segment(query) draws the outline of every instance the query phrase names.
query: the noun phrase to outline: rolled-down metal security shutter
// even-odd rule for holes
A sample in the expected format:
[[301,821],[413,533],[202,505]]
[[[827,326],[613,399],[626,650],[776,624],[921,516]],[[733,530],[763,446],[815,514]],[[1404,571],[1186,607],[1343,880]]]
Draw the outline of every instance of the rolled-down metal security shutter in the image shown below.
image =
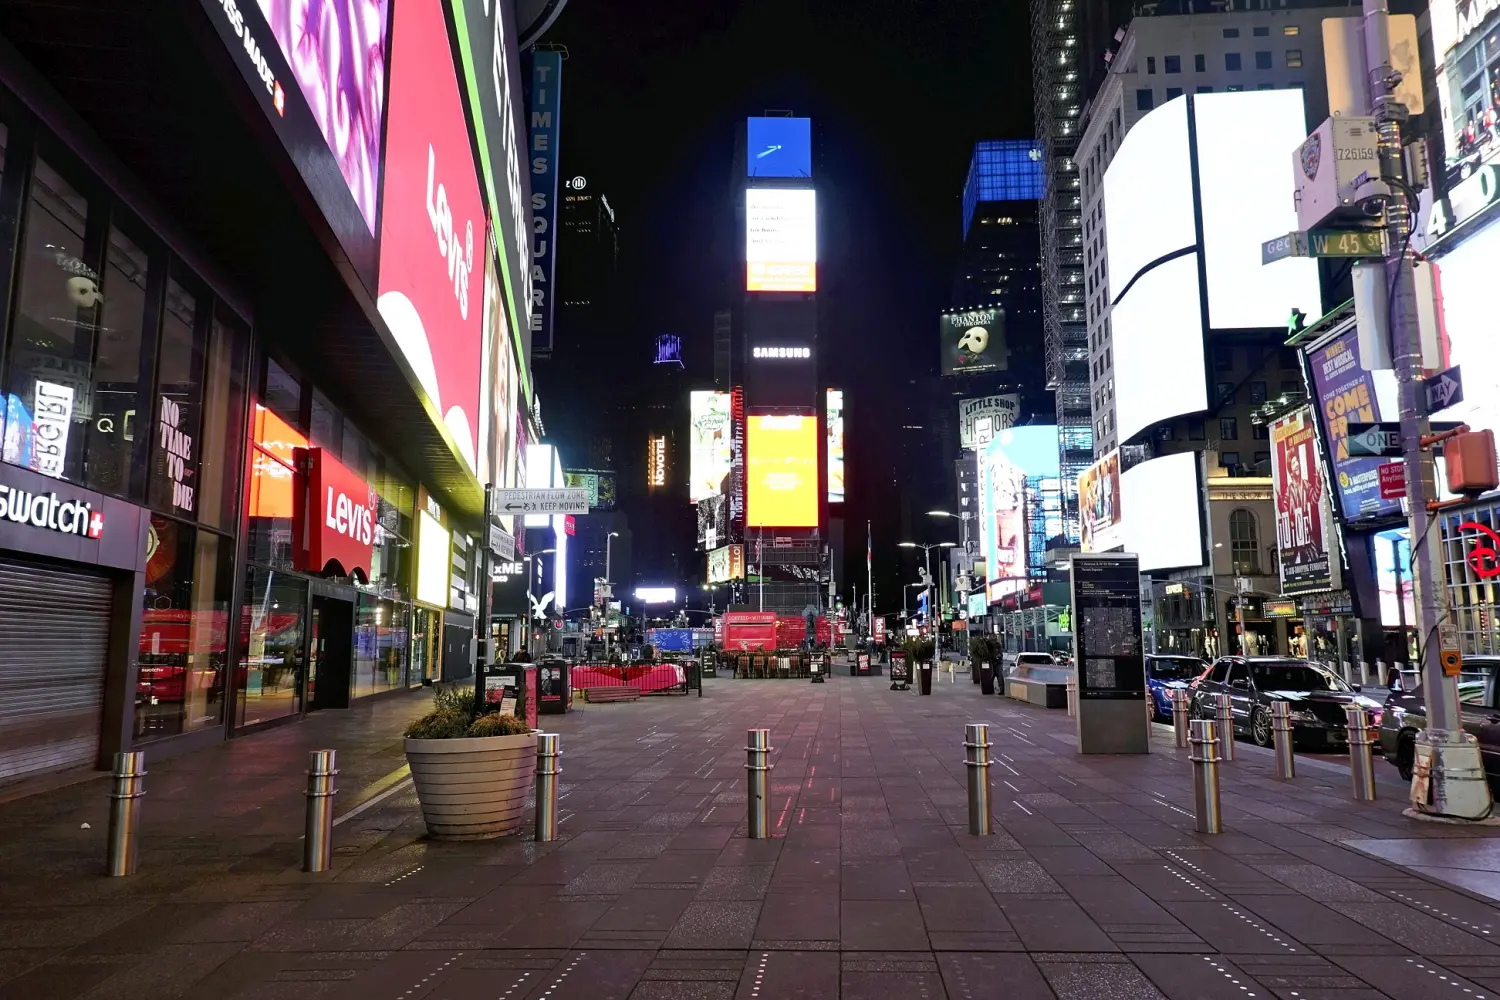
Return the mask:
[[111,581],[97,573],[0,558],[0,781],[95,761],[98,752],[112,600]]

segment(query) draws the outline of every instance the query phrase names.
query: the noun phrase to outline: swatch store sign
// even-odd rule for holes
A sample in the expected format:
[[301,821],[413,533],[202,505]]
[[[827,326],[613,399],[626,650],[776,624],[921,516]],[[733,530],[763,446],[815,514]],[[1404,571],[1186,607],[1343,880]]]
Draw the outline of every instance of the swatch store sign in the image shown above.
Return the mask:
[[102,538],[104,527],[104,513],[94,510],[90,502],[62,496],[52,491],[44,493],[28,491],[7,483],[0,483],[0,520],[41,530],[95,540]]

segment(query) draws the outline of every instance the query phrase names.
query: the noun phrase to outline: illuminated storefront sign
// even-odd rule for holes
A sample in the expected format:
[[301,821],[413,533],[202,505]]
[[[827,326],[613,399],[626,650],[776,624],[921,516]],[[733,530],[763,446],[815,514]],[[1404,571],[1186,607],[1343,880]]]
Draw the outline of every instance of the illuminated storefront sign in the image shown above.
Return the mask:
[[103,512],[94,511],[91,503],[72,499],[62,499],[56,492],[34,493],[13,486],[0,484],[0,519],[37,528],[96,540],[102,537],[104,522]]
[[366,482],[321,448],[307,450],[308,487],[305,500],[314,506],[316,517],[309,521],[306,554],[302,568],[312,572],[324,572],[331,564],[339,575],[369,579],[373,554],[378,506],[376,495]]
[[439,607],[446,607],[449,602],[452,568],[450,558],[450,534],[435,517],[426,510],[419,510],[418,515],[418,547],[416,600]]
[[654,488],[666,486],[666,465],[667,445],[665,436],[656,435],[648,439],[647,485]]

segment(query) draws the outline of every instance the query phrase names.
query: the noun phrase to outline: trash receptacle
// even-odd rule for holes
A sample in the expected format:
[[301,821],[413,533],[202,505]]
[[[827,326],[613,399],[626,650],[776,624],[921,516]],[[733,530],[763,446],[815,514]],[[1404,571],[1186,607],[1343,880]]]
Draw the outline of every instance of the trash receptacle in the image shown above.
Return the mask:
[[537,666],[529,663],[502,663],[484,665],[484,690],[487,710],[504,712],[525,720],[532,729],[537,728]]
[[919,679],[921,695],[931,695],[932,691],[932,687],[934,666],[931,662],[923,662],[920,667]]
[[542,714],[563,714],[571,708],[571,692],[570,665],[561,657],[551,657],[542,659],[537,665],[537,711]]
[[982,695],[990,695],[995,693],[995,686],[994,671],[991,663],[984,663],[979,666],[979,675]]

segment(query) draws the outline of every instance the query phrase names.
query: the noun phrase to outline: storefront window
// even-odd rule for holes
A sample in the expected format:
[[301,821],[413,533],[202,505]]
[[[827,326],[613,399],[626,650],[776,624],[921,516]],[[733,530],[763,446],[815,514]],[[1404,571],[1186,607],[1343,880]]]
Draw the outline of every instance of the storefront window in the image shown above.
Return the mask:
[[242,424],[245,398],[248,333],[239,323],[215,317],[212,322],[203,394],[205,418],[202,437],[200,491],[197,504],[199,521],[227,529],[237,522],[243,434]]
[[264,405],[256,404],[252,409],[251,443],[252,449],[250,480],[247,490],[248,516],[248,554],[251,561],[279,568],[291,568],[293,564],[294,523],[296,478],[293,463],[295,449],[308,447],[306,439],[288,423]]
[[227,638],[233,579],[233,544],[226,538],[159,515],[151,516],[142,616],[134,733],[138,741],[193,731],[222,724],[227,661]]
[[111,229],[104,273],[101,327],[92,373],[92,405],[87,424],[86,486],[101,492],[139,499],[144,483],[143,467],[136,460],[146,454],[137,447],[143,437],[149,437],[147,422],[151,409],[147,387],[151,382],[149,339],[145,335],[148,323],[148,256],[144,250],[118,229]]
[[45,161],[38,158],[25,221],[16,310],[12,325],[3,460],[51,476],[77,482],[82,478],[85,435],[82,431],[92,409],[91,361],[100,311],[99,273],[86,261],[95,256],[84,247],[89,202]]
[[152,507],[192,519],[198,516],[199,470],[202,440],[201,435],[205,325],[197,297],[174,280],[168,283],[162,328],[155,419],[152,429],[152,471],[149,494]]
[[252,566],[248,571],[241,613],[237,711],[236,725],[243,727],[296,714],[300,711],[304,671],[303,624],[307,606],[306,584],[298,578]]
[[379,629],[377,620],[381,611],[378,599],[361,593],[357,605],[354,635],[353,674],[350,696],[357,698],[368,696],[376,692],[375,684]]

